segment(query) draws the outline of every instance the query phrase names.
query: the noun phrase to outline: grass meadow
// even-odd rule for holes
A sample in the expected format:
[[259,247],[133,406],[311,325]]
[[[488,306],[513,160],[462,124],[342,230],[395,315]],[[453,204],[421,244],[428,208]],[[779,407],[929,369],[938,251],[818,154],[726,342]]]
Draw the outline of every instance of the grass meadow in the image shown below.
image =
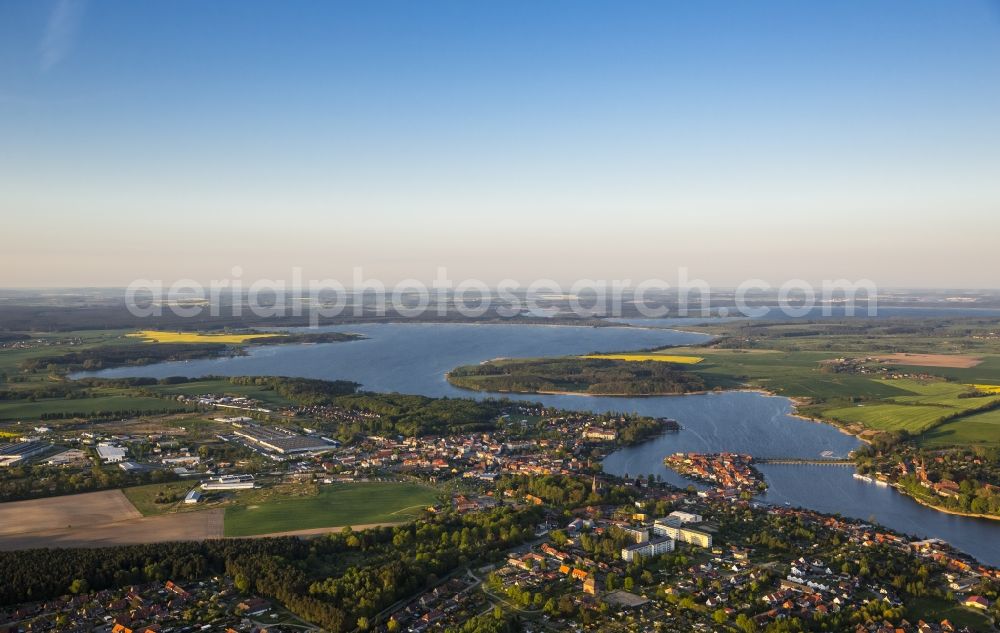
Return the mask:
[[[962,398],[958,396],[970,390],[969,386],[955,383],[943,382],[928,382],[911,380],[887,381],[910,392],[910,395],[896,396],[879,403],[866,403],[859,405],[825,410],[825,415],[838,421],[859,423],[869,428],[888,431],[897,430],[906,430],[915,435],[921,433],[958,414],[970,412],[997,401],[998,397]],[[967,418],[960,418],[952,421],[955,426],[961,426]]]
[[926,432],[920,439],[921,445],[931,447],[983,445],[995,445],[1000,443],[1000,409],[986,412],[976,413],[969,416],[946,422]]
[[10,400],[0,401],[0,421],[25,420],[37,420],[45,416],[59,415],[68,416],[78,415],[84,417],[97,415],[101,412],[135,411],[166,412],[183,407],[178,402],[160,398],[134,395],[125,390],[109,390],[101,390],[101,395],[94,397],[69,399],[65,398],[39,399],[35,401],[23,400]]
[[321,486],[317,495],[288,498],[275,497],[257,504],[237,505],[226,508],[225,517],[225,536],[245,536],[297,530],[409,521],[419,517],[427,507],[437,503],[437,492],[429,487],[410,483],[386,482],[336,484]]

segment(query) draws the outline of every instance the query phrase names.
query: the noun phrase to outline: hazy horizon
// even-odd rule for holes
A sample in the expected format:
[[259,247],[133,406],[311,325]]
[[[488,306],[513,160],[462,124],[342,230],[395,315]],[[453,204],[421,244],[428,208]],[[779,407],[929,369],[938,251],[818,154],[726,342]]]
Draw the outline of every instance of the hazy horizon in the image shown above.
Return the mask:
[[226,279],[237,265],[245,278],[287,279],[295,266],[309,278],[350,280],[353,266],[388,285],[407,278],[430,280],[443,265],[454,279],[475,278],[492,285],[503,279],[674,279],[679,266],[716,287],[735,286],[747,279],[871,279],[881,288],[996,288],[1000,207],[1000,6],[997,2],[681,3],[574,2],[319,4],[95,2],[58,0],[0,5],[0,211],[4,220],[0,288],[125,286],[135,279]]

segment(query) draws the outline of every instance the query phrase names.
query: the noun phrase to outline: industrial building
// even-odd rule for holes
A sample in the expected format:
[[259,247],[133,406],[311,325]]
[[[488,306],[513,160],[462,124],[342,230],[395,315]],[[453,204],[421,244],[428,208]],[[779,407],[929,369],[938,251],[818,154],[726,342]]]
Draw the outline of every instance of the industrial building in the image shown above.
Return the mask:
[[245,439],[266,450],[282,455],[297,453],[328,450],[334,447],[321,438],[299,435],[287,430],[275,427],[268,427],[247,424],[236,429],[234,434]]
[[227,475],[209,479],[201,484],[202,490],[210,491],[211,490],[228,490],[251,489],[255,487],[255,483],[253,475]]
[[119,463],[124,461],[126,456],[126,449],[106,443],[97,444],[96,450],[100,459],[105,463]]
[[44,452],[51,448],[51,444],[39,441],[26,441],[10,444],[0,445],[0,467],[8,467],[17,465],[22,463],[34,456]]
[[79,449],[68,449],[53,456],[47,459],[46,463],[49,465],[60,466],[81,462],[87,459],[87,454],[83,451]]

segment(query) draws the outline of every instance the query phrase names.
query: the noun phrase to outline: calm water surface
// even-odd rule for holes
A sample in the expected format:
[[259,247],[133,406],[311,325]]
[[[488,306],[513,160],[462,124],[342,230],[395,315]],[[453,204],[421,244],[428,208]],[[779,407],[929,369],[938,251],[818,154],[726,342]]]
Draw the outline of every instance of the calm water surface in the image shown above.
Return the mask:
[[[365,334],[366,340],[333,344],[276,346],[253,348],[248,356],[112,369],[83,375],[111,377],[137,376],[276,375],[355,380],[372,391],[414,393],[435,396],[485,397],[450,386],[443,375],[456,366],[501,357],[529,357],[616,351],[697,343],[708,339],[704,335],[660,329],[606,327],[602,328],[514,325],[417,324],[368,324],[325,329]],[[688,483],[661,464],[664,456],[675,451],[740,451],[763,457],[797,457],[844,456],[860,443],[830,426],[792,417],[790,400],[746,391],[670,397],[595,397],[564,395],[513,396],[569,410],[630,412],[679,419],[684,429],[614,453],[604,461],[605,471],[618,475],[659,474],[680,486]],[[762,499],[770,503],[800,506],[862,519],[874,519],[894,529],[919,536],[941,538],[991,564],[1000,565],[1000,522],[957,517],[930,510],[891,490],[852,479],[852,469],[843,467],[766,465],[762,468],[770,487]]]
[[[855,308],[854,314],[849,314],[844,306],[814,307],[804,314],[795,316],[786,314],[779,306],[751,306],[755,311],[763,307],[768,311],[762,316],[756,317],[752,320],[779,321],[866,318],[937,318],[976,317],[987,318],[1000,316],[1000,309],[992,308],[962,307],[888,306],[879,306],[873,315],[869,317],[866,303],[860,300]],[[728,313],[734,315],[725,317],[697,317],[693,316],[652,318],[640,317],[612,318],[608,321],[644,327],[682,327],[706,323],[717,324],[736,321],[745,321],[748,317],[742,315],[734,308],[728,308]],[[691,314],[696,311],[692,306]],[[830,314],[824,312],[829,308]]]

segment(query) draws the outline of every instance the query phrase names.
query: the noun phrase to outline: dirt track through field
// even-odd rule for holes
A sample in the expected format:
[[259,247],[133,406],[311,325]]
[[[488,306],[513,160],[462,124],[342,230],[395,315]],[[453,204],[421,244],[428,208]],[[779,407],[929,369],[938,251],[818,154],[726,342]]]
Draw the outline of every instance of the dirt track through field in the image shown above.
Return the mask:
[[357,525],[306,529],[272,533],[255,535],[240,538],[261,538],[291,536],[298,536],[302,537],[323,535],[333,533],[338,533],[349,527],[354,531],[361,531],[373,528],[382,527],[390,527],[404,524],[401,522],[390,522],[386,523],[356,524]]

